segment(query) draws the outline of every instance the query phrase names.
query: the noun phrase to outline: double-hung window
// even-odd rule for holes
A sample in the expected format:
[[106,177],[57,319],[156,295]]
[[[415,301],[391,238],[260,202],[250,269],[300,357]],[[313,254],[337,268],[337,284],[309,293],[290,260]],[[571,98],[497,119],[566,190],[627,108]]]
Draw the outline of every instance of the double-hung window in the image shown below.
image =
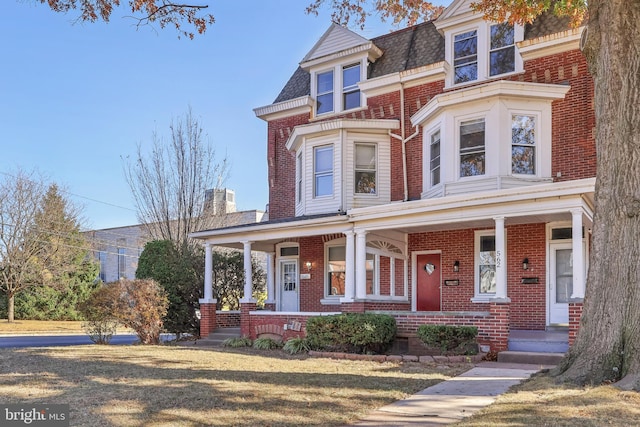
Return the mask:
[[377,163],[376,158],[376,144],[371,144],[355,143],[355,194],[376,194]]
[[430,177],[431,181],[430,183],[432,187],[440,184],[440,144],[441,134],[439,130],[431,134],[430,141]]
[[321,114],[335,111],[333,103],[334,97],[334,76],[333,69],[329,71],[317,74],[317,101],[316,110],[317,114]]
[[332,196],[333,192],[333,145],[327,145],[314,148],[314,197]]
[[104,283],[106,283],[107,279],[106,272],[107,256],[106,252],[102,251],[101,250],[98,254],[99,264],[100,264],[99,279]]
[[462,83],[477,80],[478,76],[478,58],[477,53],[478,45],[477,30],[473,30],[464,33],[455,35],[454,38],[454,84]]
[[468,121],[460,123],[460,177],[465,177],[481,175],[485,175],[485,122],[483,118],[476,120]]
[[117,249],[118,257],[118,277],[121,279],[126,278],[126,268],[125,249],[123,248],[119,248]]
[[355,64],[353,65],[343,67],[342,74],[343,78],[342,99],[342,106],[343,110],[347,110],[360,107],[360,91],[357,83],[360,81],[360,64]]
[[489,62],[490,76],[498,75],[515,71],[515,56],[514,33],[514,26],[507,23],[503,23],[490,26],[490,45]]
[[536,175],[535,160],[535,124],[535,116],[519,115],[514,114],[511,121],[512,147],[512,174]]
[[303,181],[302,176],[303,178],[302,163],[302,152],[299,152],[296,157],[296,202],[301,203],[303,195]]

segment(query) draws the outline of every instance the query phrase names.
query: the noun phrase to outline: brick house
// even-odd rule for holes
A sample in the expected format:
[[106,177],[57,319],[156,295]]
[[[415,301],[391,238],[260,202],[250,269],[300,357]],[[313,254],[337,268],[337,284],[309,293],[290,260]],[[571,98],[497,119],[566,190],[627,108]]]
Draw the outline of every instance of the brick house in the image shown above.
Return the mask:
[[[411,336],[419,324],[440,323],[478,326],[480,343],[492,351],[507,350],[509,334],[519,330],[540,331],[561,327],[574,338],[581,314],[593,213],[596,163],[592,81],[579,48],[581,28],[571,29],[567,20],[545,15],[525,26],[488,22],[468,8],[470,1],[455,0],[438,19],[368,40],[334,23],[315,44],[272,104],[254,109],[257,116],[267,122],[270,221],[258,224],[197,232],[193,236],[204,241],[209,255],[214,245],[266,252],[268,261],[268,310],[257,311],[250,297],[242,301],[241,332],[253,338],[266,331],[288,337],[304,333],[305,319],[313,315],[344,312],[386,312],[396,317],[400,335]],[[205,298],[201,302],[203,336],[217,328],[209,284],[205,284]]]

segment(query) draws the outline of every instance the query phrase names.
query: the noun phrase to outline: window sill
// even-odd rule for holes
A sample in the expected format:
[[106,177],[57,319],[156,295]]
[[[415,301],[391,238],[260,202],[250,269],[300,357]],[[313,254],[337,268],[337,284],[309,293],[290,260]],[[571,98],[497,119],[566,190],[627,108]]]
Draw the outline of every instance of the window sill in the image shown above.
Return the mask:
[[321,305],[339,305],[341,304],[340,299],[344,297],[345,296],[336,296],[334,297],[327,297],[320,300]]
[[474,296],[471,300],[472,303],[487,303],[491,302],[491,300],[495,298],[495,295],[483,295],[481,296]]
[[514,71],[498,75],[492,76],[486,76],[472,81],[452,84],[445,83],[444,91],[455,90],[474,86],[494,81],[503,80],[509,79],[510,77],[525,74],[524,69],[514,70]]

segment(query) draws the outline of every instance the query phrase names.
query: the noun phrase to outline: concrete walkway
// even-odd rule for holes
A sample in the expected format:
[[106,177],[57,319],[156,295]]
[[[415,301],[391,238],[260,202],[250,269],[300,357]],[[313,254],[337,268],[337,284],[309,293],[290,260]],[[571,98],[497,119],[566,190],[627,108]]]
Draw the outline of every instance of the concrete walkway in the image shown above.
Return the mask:
[[381,408],[362,419],[350,425],[354,426],[383,427],[392,427],[440,426],[456,422],[493,403],[499,395],[507,391],[510,387],[519,383],[541,369],[552,367],[535,365],[511,364],[492,362],[482,362],[470,370],[454,378],[442,382],[419,392],[414,395]]

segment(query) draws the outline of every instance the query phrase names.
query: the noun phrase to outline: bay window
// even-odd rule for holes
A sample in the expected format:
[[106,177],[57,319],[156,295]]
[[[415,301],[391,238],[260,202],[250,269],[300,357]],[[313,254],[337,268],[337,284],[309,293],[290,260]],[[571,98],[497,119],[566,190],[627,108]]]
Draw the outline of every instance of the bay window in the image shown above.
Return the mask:
[[430,141],[430,184],[432,187],[436,185],[440,184],[440,136],[441,134],[439,130],[431,134]]
[[314,147],[314,197],[331,196],[333,193],[333,145]]
[[377,163],[376,158],[376,144],[369,144],[355,143],[355,190],[356,194],[376,194]]
[[535,117],[527,115],[518,115],[514,114],[511,121],[512,149],[512,173],[517,174],[536,175],[535,159],[536,142],[535,123]]
[[485,171],[485,122],[483,118],[476,120],[468,121],[460,123],[460,177],[466,177],[471,176],[484,175]]

